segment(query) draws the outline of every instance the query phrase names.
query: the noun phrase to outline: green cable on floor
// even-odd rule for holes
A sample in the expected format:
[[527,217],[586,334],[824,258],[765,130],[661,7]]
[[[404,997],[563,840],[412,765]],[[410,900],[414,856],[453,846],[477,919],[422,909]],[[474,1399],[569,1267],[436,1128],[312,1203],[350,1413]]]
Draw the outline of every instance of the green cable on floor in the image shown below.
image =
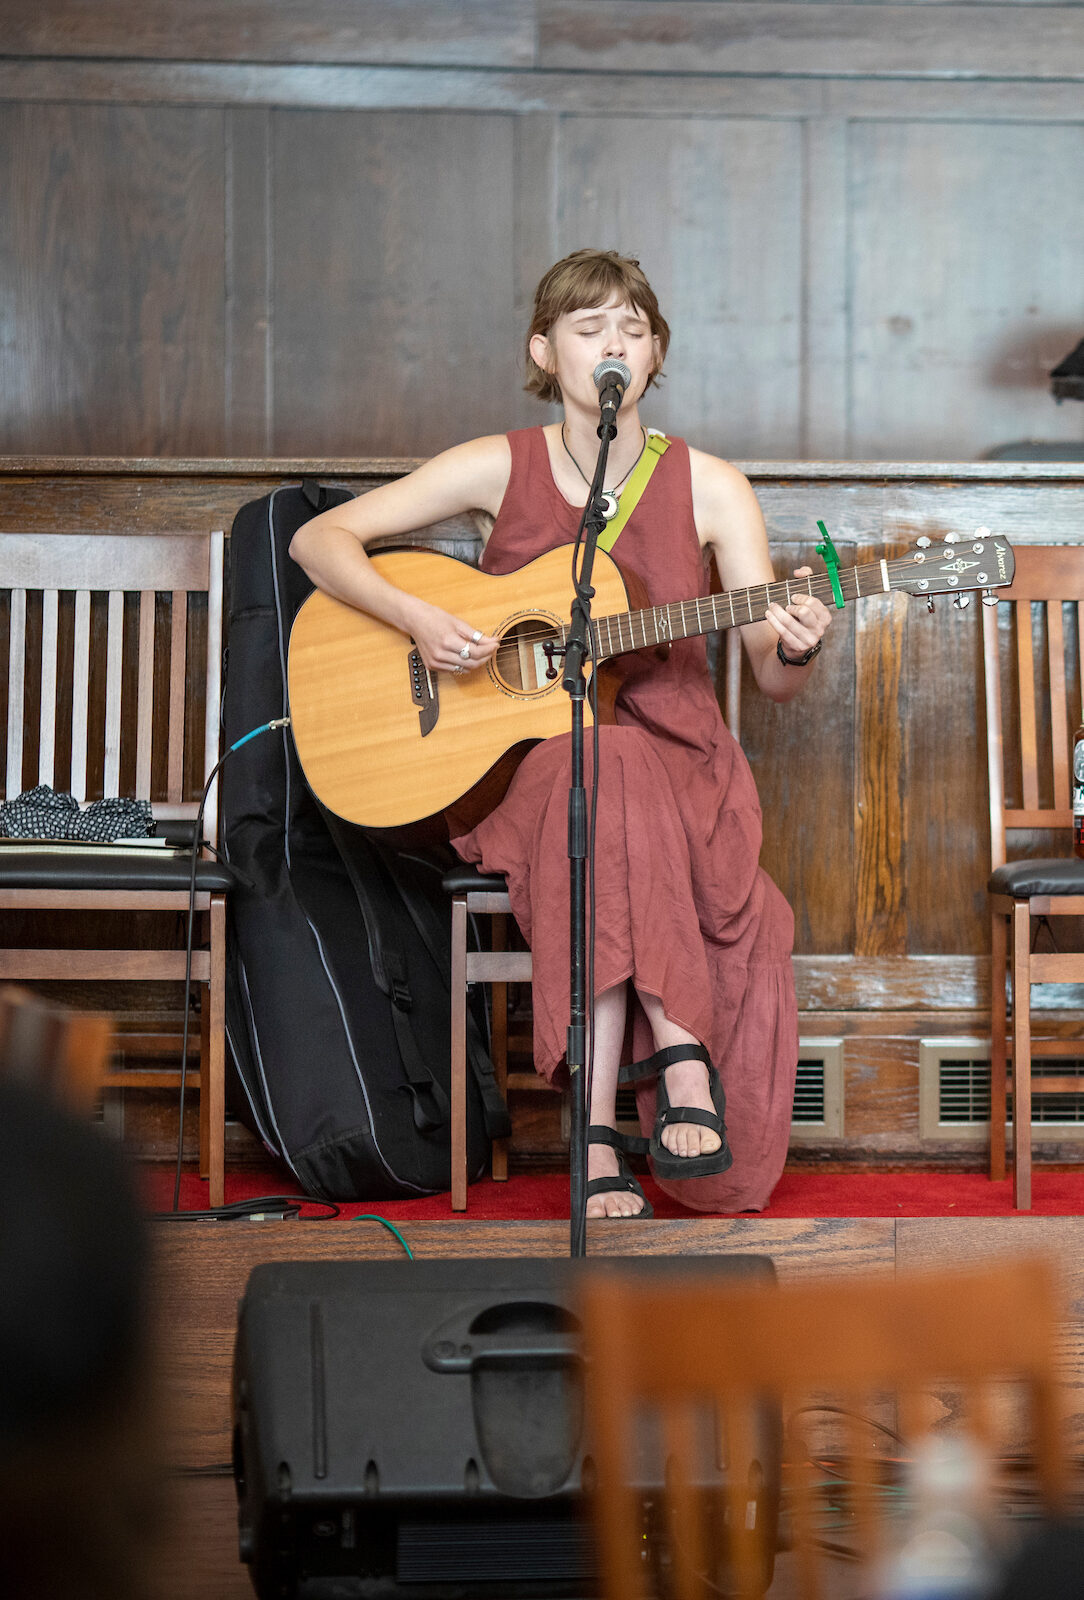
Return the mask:
[[394,1235],[402,1247],[408,1259],[413,1260],[415,1259],[412,1251],[400,1231],[388,1220],[375,1214],[359,1214],[354,1221],[368,1220],[377,1221]]

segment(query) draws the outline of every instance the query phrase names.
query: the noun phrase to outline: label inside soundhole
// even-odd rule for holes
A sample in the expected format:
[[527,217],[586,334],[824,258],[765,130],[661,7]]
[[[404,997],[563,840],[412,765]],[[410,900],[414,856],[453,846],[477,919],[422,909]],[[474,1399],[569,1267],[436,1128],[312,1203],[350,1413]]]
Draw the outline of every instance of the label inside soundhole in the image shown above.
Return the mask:
[[559,681],[561,665],[560,632],[562,625],[557,618],[535,613],[512,621],[500,634],[501,641],[493,663],[494,676],[505,691],[517,695],[532,695],[549,692]]

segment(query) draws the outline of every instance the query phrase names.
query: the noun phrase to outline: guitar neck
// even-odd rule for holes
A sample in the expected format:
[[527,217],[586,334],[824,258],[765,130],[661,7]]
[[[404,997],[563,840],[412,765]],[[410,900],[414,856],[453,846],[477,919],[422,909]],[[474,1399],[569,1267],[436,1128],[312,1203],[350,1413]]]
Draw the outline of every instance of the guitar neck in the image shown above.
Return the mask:
[[[596,658],[600,660],[632,651],[761,621],[772,602],[785,608],[792,600],[814,595],[830,606],[835,602],[830,580],[824,573],[726,591],[719,594],[601,617],[593,622],[597,644]],[[889,564],[883,561],[838,570],[840,589],[845,602],[876,593],[887,593],[893,586]]]

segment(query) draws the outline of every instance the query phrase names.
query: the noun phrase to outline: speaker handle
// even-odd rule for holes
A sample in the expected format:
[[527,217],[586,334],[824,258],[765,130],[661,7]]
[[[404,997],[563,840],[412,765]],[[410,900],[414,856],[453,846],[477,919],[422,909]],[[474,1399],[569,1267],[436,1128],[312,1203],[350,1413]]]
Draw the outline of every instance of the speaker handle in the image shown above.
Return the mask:
[[531,1301],[462,1309],[430,1333],[422,1347],[422,1359],[433,1372],[452,1374],[470,1373],[476,1365],[544,1361],[579,1362],[582,1358],[579,1323],[567,1307],[547,1302]]

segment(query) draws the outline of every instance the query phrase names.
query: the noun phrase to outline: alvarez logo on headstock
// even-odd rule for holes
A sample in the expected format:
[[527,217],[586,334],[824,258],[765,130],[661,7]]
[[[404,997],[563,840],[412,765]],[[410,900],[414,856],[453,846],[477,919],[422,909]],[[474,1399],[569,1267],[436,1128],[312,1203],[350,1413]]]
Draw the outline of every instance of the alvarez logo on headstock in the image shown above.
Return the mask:
[[[495,804],[511,776],[512,756],[539,740],[568,731],[568,699],[557,689],[571,600],[570,547],[562,545],[511,574],[495,577],[451,558],[420,549],[372,554],[376,571],[398,587],[432,602],[502,641],[487,668],[458,676],[428,672],[411,639],[381,621],[317,591],[300,608],[291,633],[288,663],[290,711],[297,752],[311,789],[332,812],[368,827],[393,827],[431,817],[486,782],[485,805]],[[1009,542],[980,528],[970,538],[948,535],[939,543],[923,537],[904,555],[844,569],[825,530],[825,573],[649,607],[637,581],[600,550],[592,577],[595,594],[591,632],[600,721],[611,721],[620,672],[609,664],[615,657],[762,620],[773,601],[785,606],[803,593],[838,607],[870,595],[901,591],[926,599],[931,611],[935,595],[948,593],[961,608],[974,590],[996,604],[995,590],[1012,582],[1015,562]],[[489,783],[499,762],[501,778]]]
[[955,605],[962,609],[970,603],[969,591],[983,589],[983,603],[996,606],[997,598],[992,589],[1011,584],[1015,569],[1015,561],[1012,549],[1007,540],[991,534],[988,528],[979,527],[970,542],[953,533],[946,534],[943,547],[939,550],[927,536],[920,537],[913,552],[888,565],[898,568],[903,564],[904,572],[895,586],[928,598],[930,611],[934,611],[933,596],[938,593],[953,593]]

